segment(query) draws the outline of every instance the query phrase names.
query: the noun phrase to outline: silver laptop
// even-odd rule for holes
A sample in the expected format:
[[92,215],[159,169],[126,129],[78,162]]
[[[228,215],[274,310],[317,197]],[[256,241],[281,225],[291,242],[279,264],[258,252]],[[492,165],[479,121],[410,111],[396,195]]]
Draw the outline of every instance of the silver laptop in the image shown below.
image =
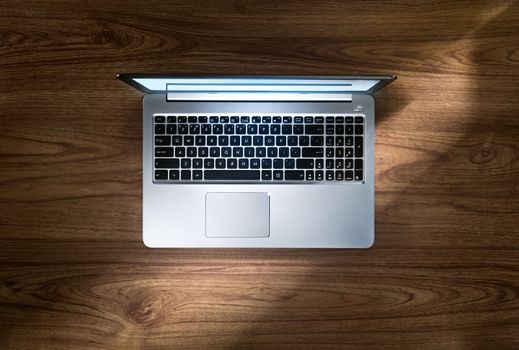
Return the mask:
[[147,94],[143,101],[143,241],[147,247],[239,247],[366,248],[374,244],[374,146],[375,122],[373,93],[397,78],[391,76],[184,76],[120,74],[119,78]]

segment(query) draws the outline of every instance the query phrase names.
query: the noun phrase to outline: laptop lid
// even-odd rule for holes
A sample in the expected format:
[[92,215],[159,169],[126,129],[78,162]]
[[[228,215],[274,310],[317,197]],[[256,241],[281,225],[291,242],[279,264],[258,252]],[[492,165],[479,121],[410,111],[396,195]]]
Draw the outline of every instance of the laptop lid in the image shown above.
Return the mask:
[[265,76],[261,75],[253,76],[197,76],[189,75],[183,76],[132,74],[117,74],[118,78],[143,92],[150,94],[166,94],[167,101],[334,101],[351,102],[353,93],[372,94],[395,80],[397,76]]

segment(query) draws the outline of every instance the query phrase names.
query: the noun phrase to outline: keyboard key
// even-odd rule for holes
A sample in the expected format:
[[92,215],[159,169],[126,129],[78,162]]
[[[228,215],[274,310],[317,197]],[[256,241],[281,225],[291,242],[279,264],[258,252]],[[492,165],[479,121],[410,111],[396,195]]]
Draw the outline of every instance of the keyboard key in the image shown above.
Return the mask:
[[347,136],[343,139],[345,139],[345,143],[344,141],[345,146],[353,146],[353,137],[351,136]]
[[205,144],[205,136],[196,136],[195,139],[195,144],[198,146],[204,146]]
[[165,123],[165,116],[155,116],[155,118],[154,118],[156,123]]
[[272,178],[272,171],[270,170],[263,170],[261,176],[262,174],[262,180],[271,180]]
[[363,179],[363,171],[361,170],[356,170],[355,173],[355,181],[362,181]]
[[326,180],[331,181],[335,180],[334,179],[334,171],[330,170],[326,171]]
[[324,133],[324,129],[323,125],[305,125],[305,134],[310,135],[315,135],[322,134]]
[[189,116],[188,118],[188,122],[191,123],[197,123],[197,117],[195,116]]
[[216,168],[220,169],[224,169],[226,165],[226,163],[225,159],[221,158],[217,158],[219,159],[216,159]]
[[334,164],[334,159],[326,159],[326,169],[334,169],[335,165]]
[[220,123],[229,123],[229,117],[227,116],[221,116],[220,119]]
[[262,168],[264,169],[268,169],[272,168],[272,160],[267,158],[266,159],[262,159]]
[[353,123],[354,120],[353,117],[345,117],[345,122],[348,123]]
[[260,167],[260,159],[254,158],[256,159],[251,159],[250,162],[250,168],[255,169],[259,169]]
[[273,119],[273,123],[281,123],[282,119],[280,116],[275,116],[271,119]]
[[249,166],[249,160],[245,158],[240,158],[242,159],[239,159],[238,165],[240,169],[247,169]]
[[166,129],[167,134],[172,135],[176,134],[177,133],[177,129],[175,124],[171,125],[168,125]]
[[322,159],[316,159],[315,162],[315,168],[318,169],[323,169],[324,167],[324,160]]
[[355,147],[354,145],[355,151],[355,157],[360,158],[358,157],[363,157],[363,137],[359,136],[356,136],[355,139]]
[[335,139],[335,145],[338,146],[343,146],[344,144],[344,137],[342,136],[336,136]]
[[288,169],[294,169],[295,167],[295,160],[293,159],[285,159],[285,168]]
[[176,120],[176,116],[168,116],[167,119],[167,123],[176,123],[177,119]]
[[167,180],[168,178],[168,171],[166,170],[155,170],[155,180]]
[[181,168],[191,168],[191,159],[187,158],[183,158],[182,160],[181,158]]
[[229,142],[229,137],[225,135],[223,135],[218,137],[218,145],[221,146],[228,146]]
[[283,180],[283,171],[281,170],[277,170],[273,171],[273,180]]
[[364,118],[362,117],[355,117],[355,123],[362,123],[364,122]]
[[335,133],[339,135],[343,135],[344,133],[344,125],[336,125],[335,128]]
[[344,176],[344,172],[339,170],[335,172],[335,179],[338,181],[342,181],[344,179],[343,174]]
[[326,123],[332,123],[333,125],[334,121],[334,118],[330,116],[328,117],[326,117]]
[[155,127],[155,134],[165,134],[165,125],[163,124],[156,124]]
[[198,122],[201,123],[207,123],[208,121],[208,120],[207,116],[199,116],[198,118]]
[[229,169],[233,169],[237,168],[237,159],[233,158],[229,158],[228,160],[227,158],[227,168]]
[[296,134],[303,134],[304,130],[304,129],[303,125],[294,125],[293,129],[293,133]]
[[155,145],[168,146],[171,144],[171,137],[169,136],[155,136]]
[[326,139],[326,146],[334,146],[335,142],[334,136],[327,136]]
[[278,149],[275,147],[268,147],[267,150],[267,156],[271,158],[276,158],[278,153]]
[[209,149],[210,155],[210,156],[216,158],[216,157],[220,157],[220,148],[218,147],[212,147]]
[[334,135],[335,133],[335,129],[334,125],[326,125],[326,134],[329,135]]
[[231,147],[222,147],[221,150],[221,156],[223,157],[227,157],[225,158],[231,157],[232,153],[232,151]]
[[353,163],[352,159],[345,159],[344,162],[344,168],[347,169],[352,169],[353,167]]
[[252,124],[248,124],[247,127],[247,134],[252,135],[257,134],[257,125]]
[[187,157],[196,157],[197,155],[197,148],[195,147],[187,147],[187,153],[186,151]]
[[300,136],[299,139],[299,145],[302,146],[309,146],[310,141],[310,137],[308,136]]
[[205,135],[210,134],[211,132],[211,125],[209,124],[202,124],[201,127],[201,133]]
[[353,148],[349,147],[350,148],[344,148],[344,156],[345,158],[349,158],[353,157]]
[[275,124],[271,124],[273,125],[270,125],[270,134],[275,135],[281,134],[280,133],[280,126]]
[[227,134],[234,134],[234,125],[232,124],[229,124],[225,125],[224,129],[224,133]]
[[184,136],[184,140],[183,141],[185,146],[190,146],[194,145],[194,137],[192,136]]
[[317,181],[322,181],[324,178],[324,172],[321,170],[319,170],[315,172],[315,177]]
[[323,146],[324,144],[324,137],[322,136],[311,136],[310,140],[311,146]]
[[250,122],[250,118],[247,116],[243,116],[240,118],[240,122],[243,123],[248,123]]
[[244,152],[244,156],[249,158],[254,157],[254,148],[252,147],[245,147]]
[[344,157],[344,148],[340,147],[337,147],[336,150],[336,155],[334,155],[338,158],[340,158]]
[[301,156],[301,149],[298,147],[292,147],[290,150],[290,156],[293,158],[297,158]]
[[335,121],[337,124],[341,124],[344,123],[344,117],[340,116],[336,116],[338,117],[335,117]]
[[262,146],[263,144],[263,136],[254,136],[253,139],[253,145],[256,146]]
[[233,153],[232,151],[233,157],[238,158],[242,157],[243,155],[243,148],[241,147],[233,147]]
[[283,159],[277,158],[273,160],[273,168],[276,169],[282,169],[283,167]]
[[232,123],[239,123],[239,117],[237,116],[231,116],[230,121]]
[[304,171],[300,170],[286,170],[285,173],[285,179],[288,180],[304,180],[304,175],[305,177]]
[[294,118],[294,123],[302,123],[303,121],[303,117],[299,116],[295,117]]
[[296,168],[299,169],[314,169],[314,160],[312,159],[297,159],[296,162]]
[[347,181],[352,181],[353,179],[353,171],[351,170],[346,170],[344,173],[344,179]]
[[171,147],[156,147],[155,150],[155,157],[173,157],[173,148]]
[[202,174],[203,174],[202,170],[194,170],[192,173],[193,177],[193,180],[202,180]]
[[266,157],[266,148],[264,147],[257,147],[256,150],[256,157]]
[[182,170],[181,173],[181,180],[190,180],[191,178],[191,171],[189,170]]
[[260,171],[256,170],[204,170],[204,179],[207,180],[260,180]]
[[288,125],[288,124],[286,125],[282,125],[282,134],[287,135],[292,134],[292,125]]
[[236,125],[236,134],[241,135],[245,134],[246,132],[246,126],[241,124],[237,124],[239,125]]
[[192,163],[192,167],[195,168],[201,168],[203,167],[203,163],[202,159],[198,158],[194,158],[196,159],[193,159]]
[[242,136],[241,139],[241,145],[246,146],[250,146],[252,143],[252,137],[250,136]]
[[252,123],[256,123],[257,124],[261,123],[261,117],[257,116],[253,116],[252,119]]
[[269,132],[269,125],[265,124],[261,124],[260,126],[259,124],[259,134],[263,134],[262,135],[270,133]]
[[363,160],[361,159],[355,159],[355,168],[356,170],[360,170],[363,169]]
[[344,167],[344,160],[342,159],[336,159],[335,162],[335,168],[338,169],[343,169]]
[[178,134],[188,134],[189,130],[189,128],[187,124],[178,124]]
[[279,157],[285,158],[289,156],[289,148],[287,147],[280,147],[278,151],[279,151]]
[[214,159],[210,158],[208,159],[204,159],[204,168],[210,169],[214,168]]
[[348,135],[353,135],[353,125],[346,125],[345,128],[345,134]]
[[305,172],[306,176],[306,180],[309,181],[313,181],[314,179],[314,171],[312,170],[308,170]]
[[180,175],[178,170],[170,170],[169,173],[169,180],[179,180]]
[[302,157],[309,158],[319,158],[323,157],[324,153],[324,148],[320,147],[304,147],[302,150]]
[[262,123],[271,123],[271,117],[269,116],[263,116],[262,119]]
[[185,147],[175,147],[175,157],[179,158],[181,157],[185,157],[186,151]]
[[308,116],[304,118],[304,122],[307,123],[313,123],[313,117],[309,116]]
[[284,116],[283,119],[283,123],[292,123],[292,117],[288,116]]
[[264,138],[264,142],[266,146],[274,146],[274,140],[275,142],[274,136],[265,136]]
[[288,136],[287,140],[289,141],[287,142],[289,146],[297,146],[298,144],[298,137],[296,136]]
[[210,116],[209,120],[211,124],[212,123],[218,123],[219,120],[217,116]]
[[326,157],[328,158],[332,158],[336,155],[334,155],[335,151],[334,153],[334,149],[333,147],[329,147],[327,148],[326,149]]
[[217,136],[207,136],[207,145],[210,146],[216,146],[217,144]]
[[213,129],[212,133],[216,135],[224,133],[223,132],[223,126],[220,124],[213,124]]
[[315,117],[315,123],[322,123],[324,122],[324,118],[320,116],[316,116],[318,117]]
[[363,125],[355,125],[355,134],[358,135],[362,135],[363,133]]

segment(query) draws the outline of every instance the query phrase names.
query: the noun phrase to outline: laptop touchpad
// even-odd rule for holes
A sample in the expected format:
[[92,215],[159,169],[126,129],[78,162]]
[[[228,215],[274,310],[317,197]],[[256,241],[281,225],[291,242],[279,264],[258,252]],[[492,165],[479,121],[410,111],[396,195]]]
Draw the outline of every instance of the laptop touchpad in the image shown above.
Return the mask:
[[270,231],[270,203],[268,193],[262,192],[232,193],[234,192],[211,192],[206,194],[206,220],[205,231],[207,237],[233,238],[264,237],[269,237]]

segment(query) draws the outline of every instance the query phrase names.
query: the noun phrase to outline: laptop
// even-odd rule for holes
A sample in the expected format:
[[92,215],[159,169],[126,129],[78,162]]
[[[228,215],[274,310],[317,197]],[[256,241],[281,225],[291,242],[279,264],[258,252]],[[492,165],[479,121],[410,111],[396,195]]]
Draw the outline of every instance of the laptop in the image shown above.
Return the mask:
[[143,241],[146,246],[156,248],[195,247],[299,248],[369,248],[374,242],[374,152],[375,104],[371,94],[395,80],[394,76],[186,76],[119,74],[118,78],[147,94],[143,101]]

